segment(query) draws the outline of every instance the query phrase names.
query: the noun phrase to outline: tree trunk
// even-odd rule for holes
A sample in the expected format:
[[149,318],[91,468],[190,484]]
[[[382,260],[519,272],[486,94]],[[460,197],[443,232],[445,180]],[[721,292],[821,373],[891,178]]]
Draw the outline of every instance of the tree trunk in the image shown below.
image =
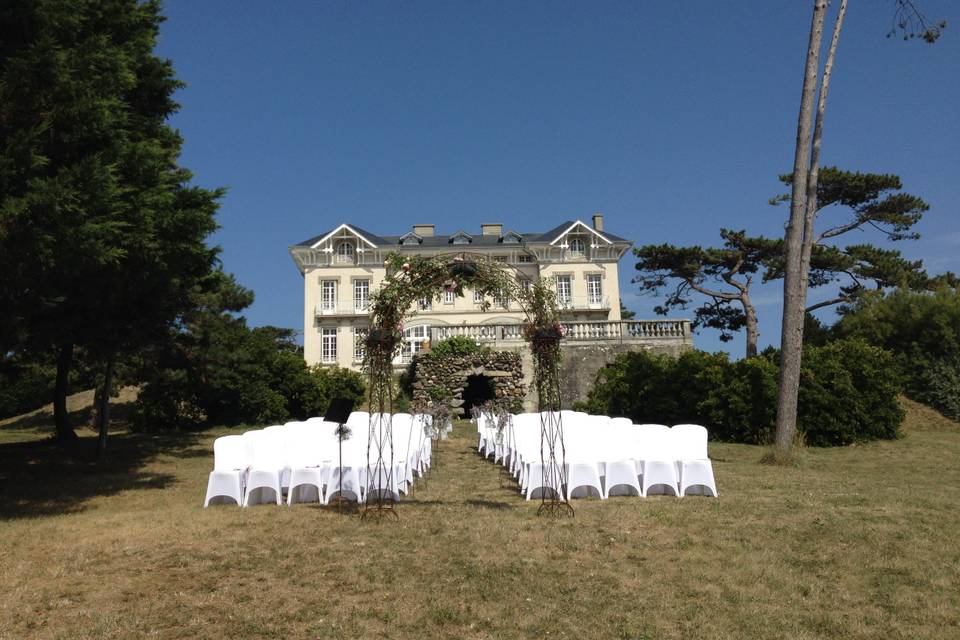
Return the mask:
[[756,311],[748,294],[744,293],[741,300],[745,315],[746,343],[746,357],[751,358],[758,356],[758,343],[759,333],[757,316]]
[[106,451],[108,427],[109,423],[109,406],[114,366],[115,356],[112,354],[108,356],[104,377],[101,395],[99,411],[99,432],[97,446],[97,461],[102,463],[106,461],[107,457]]
[[[792,447],[797,428],[797,398],[800,392],[800,367],[803,356],[803,325],[807,302],[807,284],[810,272],[810,257],[813,246],[813,231],[817,210],[817,186],[820,168],[820,143],[823,133],[823,118],[830,86],[830,79],[848,1],[841,0],[821,84],[812,141],[810,137],[810,127],[813,122],[813,98],[816,90],[820,51],[827,6],[822,0],[816,0],[807,56],[807,64],[797,132],[797,147],[793,170],[793,189],[791,194],[790,221],[786,239],[787,263],[784,281],[783,320],[780,342],[780,385],[777,406],[776,448],[786,454]],[[811,67],[811,52],[816,49],[816,59]],[[792,227],[798,221],[800,226],[799,234]]]
[[780,451],[788,452],[792,446],[796,427],[796,419],[802,349],[802,336],[805,302],[802,289],[801,258],[805,230],[806,198],[813,120],[823,28],[828,3],[824,0],[814,0],[813,13],[804,76],[798,122],[792,185],[790,217],[785,236],[784,306],[781,337],[781,350],[775,444]]
[[72,364],[73,348],[72,342],[61,345],[57,360],[57,367],[53,403],[56,437],[59,441],[67,443],[75,442],[78,438],[70,422],[66,404],[67,395],[69,384],[69,376]]
[[825,65],[820,88],[813,135],[810,165],[807,182],[807,198],[804,225],[804,236],[801,257],[801,286],[804,308],[806,304],[810,264],[814,240],[815,225],[818,206],[818,197],[817,193],[820,161],[820,155],[825,109],[837,48],[847,6],[847,0],[841,0]]
[[100,411],[103,385],[98,385],[95,387],[93,404],[91,408],[89,424],[90,429],[95,431],[99,429],[100,419]]

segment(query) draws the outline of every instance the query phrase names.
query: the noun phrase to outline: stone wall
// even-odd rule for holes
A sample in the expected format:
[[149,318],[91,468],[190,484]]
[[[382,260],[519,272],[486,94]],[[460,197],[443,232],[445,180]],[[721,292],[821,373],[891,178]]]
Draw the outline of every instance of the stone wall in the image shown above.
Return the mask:
[[413,386],[413,398],[415,402],[429,400],[429,388],[441,386],[453,393],[452,411],[457,415],[465,414],[463,394],[469,376],[482,375],[490,379],[496,398],[514,398],[521,403],[526,395],[527,387],[524,381],[524,373],[520,354],[515,351],[494,351],[490,350],[463,356],[453,356],[437,359],[428,357],[418,358]]
[[693,346],[676,342],[644,345],[603,342],[599,341],[590,343],[561,342],[563,356],[560,369],[560,381],[564,408],[571,408],[574,402],[586,400],[587,395],[592,388],[598,371],[607,364],[613,362],[618,355],[635,351],[644,351],[676,357]]

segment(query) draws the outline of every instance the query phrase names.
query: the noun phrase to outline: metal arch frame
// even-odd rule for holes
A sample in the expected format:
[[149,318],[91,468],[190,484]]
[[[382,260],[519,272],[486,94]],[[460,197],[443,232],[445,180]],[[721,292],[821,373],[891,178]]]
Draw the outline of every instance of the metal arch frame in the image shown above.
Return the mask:
[[[367,353],[370,360],[368,398],[370,412],[367,453],[367,476],[364,481],[365,505],[361,515],[361,519],[399,519],[392,495],[398,495],[392,426],[394,398],[392,360],[397,343],[378,343],[373,340],[373,324],[367,340]],[[542,482],[549,490],[541,490],[541,503],[537,511],[538,516],[565,517],[574,515],[574,510],[565,496],[566,474],[565,450],[561,412],[562,397],[559,381],[559,337],[549,350],[539,350],[531,343],[535,359],[539,359],[538,370],[548,372],[546,379],[537,380],[538,401],[540,412]],[[444,253],[430,254],[430,258],[445,256],[467,263],[490,259],[487,255],[466,251],[454,251]],[[516,266],[506,263],[498,263],[517,285],[528,278]],[[520,305],[529,322],[530,312],[523,298],[517,294],[517,289],[512,289],[505,294]],[[439,280],[431,285],[437,294],[442,290],[443,282]],[[372,485],[377,493],[372,502],[370,495]],[[375,463],[371,465],[371,453],[375,453]],[[404,309],[403,318],[409,317]],[[377,482],[371,485],[371,477]]]

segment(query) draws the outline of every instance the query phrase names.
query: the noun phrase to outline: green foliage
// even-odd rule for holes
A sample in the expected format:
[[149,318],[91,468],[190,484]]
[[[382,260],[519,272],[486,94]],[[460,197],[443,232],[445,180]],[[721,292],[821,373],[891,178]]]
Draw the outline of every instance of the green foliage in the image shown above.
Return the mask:
[[897,400],[901,385],[892,353],[858,340],[833,341],[823,347],[804,349],[798,405],[798,428],[808,445],[819,446],[844,445],[859,441],[878,439],[892,439],[898,437],[904,413]]
[[[0,358],[0,419],[33,411],[51,402],[56,374],[56,363],[51,353],[16,352]],[[69,381],[68,393],[89,389],[95,386],[95,374],[85,361],[85,354],[77,354]]]
[[0,359],[0,419],[21,414],[35,409],[49,402],[53,392],[55,373],[55,367],[48,365],[16,362],[11,359]]
[[481,352],[485,349],[467,336],[453,336],[434,345],[430,348],[428,356],[432,359],[444,359],[449,357],[453,357],[470,355]]
[[[921,198],[905,193],[894,193],[902,188],[899,176],[844,171],[834,167],[820,169],[818,184],[818,215],[839,211],[849,214],[847,218],[823,229],[814,237],[811,251],[808,286],[812,288],[834,287],[835,295],[811,307],[808,311],[839,304],[851,304],[867,292],[901,286],[917,289],[934,289],[942,280],[927,276],[921,261],[906,260],[897,250],[879,248],[871,244],[833,245],[834,238],[855,231],[876,230],[890,240],[914,239],[919,236],[912,230],[929,207]],[[723,244],[719,247],[648,245],[634,249],[638,274],[634,279],[642,292],[665,296],[664,303],[654,308],[661,316],[694,303],[693,329],[710,328],[718,330],[722,341],[728,341],[747,326],[747,314],[753,311],[748,292],[758,276],[765,282],[782,279],[784,275],[784,240],[747,236],[745,231],[720,230]],[[772,205],[791,201],[788,194],[770,199]],[[784,184],[790,185],[793,178],[788,174],[779,177]]]
[[956,411],[956,396],[950,395],[960,354],[960,290],[944,286],[931,294],[900,289],[886,295],[869,296],[847,309],[842,317],[833,327],[832,333],[839,338],[859,338],[893,353],[907,394],[918,401],[924,402],[953,417],[960,417]]
[[680,247],[665,244],[644,246],[633,249],[638,261],[635,265],[639,275],[632,281],[640,286],[641,291],[654,294],[667,293],[663,304],[655,308],[656,313],[665,315],[675,308],[684,308],[693,301],[695,296],[704,296],[706,301],[695,309],[694,328],[707,327],[719,330],[722,342],[732,340],[734,333],[744,328],[746,321],[744,308],[733,305],[742,303],[755,274],[763,270],[767,262],[782,253],[782,241],[760,237],[748,237],[745,231],[720,230],[724,244],[718,248],[694,246]]
[[[37,351],[82,347],[90,357],[109,363],[161,341],[188,306],[191,289],[214,269],[219,249],[206,245],[206,238],[217,228],[214,215],[223,192],[191,186],[191,173],[179,165],[182,138],[167,122],[179,107],[172,96],[181,85],[169,61],[154,55],[162,20],[158,3],[132,0],[14,2],[0,11],[0,106],[0,293],[0,328],[5,348]],[[64,437],[70,428],[58,419],[58,433]]]
[[436,385],[430,387],[427,392],[429,399],[434,403],[445,403],[453,398],[452,392],[444,386]]
[[364,395],[363,377],[355,372],[338,369],[307,368],[292,330],[272,327],[248,328],[244,319],[232,315],[252,302],[252,294],[238,285],[231,276],[217,272],[192,297],[193,311],[184,317],[184,322],[155,353],[150,368],[141,373],[146,382],[138,399],[135,423],[141,429],[200,426],[210,424],[261,424],[322,415],[330,399],[339,396],[359,401]]
[[[755,444],[767,444],[773,436],[776,412],[778,365],[776,351],[768,350],[763,355],[730,363],[725,355],[688,350],[678,358],[641,352],[626,353],[600,371],[586,402],[578,405],[581,409],[600,414],[629,417],[636,423],[680,424],[689,423],[704,424],[714,439]],[[853,442],[896,437],[903,415],[896,399],[900,385],[890,353],[858,341],[838,341],[823,347],[809,347],[805,352],[800,394],[799,427],[808,443],[815,446],[845,445]]]
[[140,429],[159,429],[171,427],[193,427],[217,424],[266,424],[323,415],[332,397],[346,397],[358,402],[362,399],[365,387],[360,373],[337,368],[307,367],[299,350],[293,341],[293,331],[268,327],[248,329],[243,320],[232,319],[210,335],[212,339],[203,350],[191,353],[176,367],[160,369],[144,386],[138,399],[135,423]]
[[937,409],[946,416],[956,421],[960,421],[960,357],[940,359],[933,361],[931,365],[921,376],[918,386],[921,390],[915,394],[917,399]]

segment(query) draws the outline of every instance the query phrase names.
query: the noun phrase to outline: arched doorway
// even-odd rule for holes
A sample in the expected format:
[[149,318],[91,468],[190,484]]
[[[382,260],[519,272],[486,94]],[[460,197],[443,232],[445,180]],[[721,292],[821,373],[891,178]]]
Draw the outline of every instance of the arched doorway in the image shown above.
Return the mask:
[[495,399],[495,387],[491,378],[482,374],[475,374],[467,377],[466,384],[462,393],[462,397],[464,402],[463,406],[467,416],[471,415],[471,410],[474,406],[478,406],[489,400]]

